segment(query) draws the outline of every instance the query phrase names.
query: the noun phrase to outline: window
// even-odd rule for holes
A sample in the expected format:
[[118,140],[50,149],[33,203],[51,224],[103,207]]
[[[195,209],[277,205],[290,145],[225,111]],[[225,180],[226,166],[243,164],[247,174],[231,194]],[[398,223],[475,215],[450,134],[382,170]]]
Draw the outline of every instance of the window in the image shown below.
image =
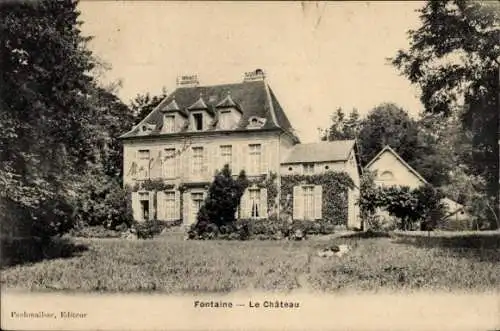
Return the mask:
[[164,150],[165,153],[163,165],[163,174],[164,178],[174,178],[175,176],[176,161],[175,154],[176,151],[175,148],[169,148]]
[[304,212],[304,219],[309,220],[314,219],[314,205],[315,207],[314,198],[314,187],[312,186],[305,186],[304,188],[303,186]]
[[196,175],[201,175],[203,170],[203,147],[195,147],[191,150],[193,150],[193,174]]
[[148,150],[139,150],[138,153],[138,164],[139,162],[138,177],[141,179],[145,179],[149,177],[149,171],[150,155],[150,151]]
[[389,181],[394,179],[394,176],[392,172],[388,171],[384,171],[380,176],[380,180],[384,180],[385,182],[385,180]]
[[175,124],[175,116],[173,115],[165,115],[164,120],[164,124],[163,131],[166,133],[170,133],[174,132]]
[[175,201],[175,192],[171,191],[172,192],[165,192],[165,211],[166,219],[169,220],[173,220],[176,218]]
[[260,216],[260,189],[249,189],[249,195],[251,211],[251,218],[259,218]]
[[194,125],[194,129],[198,131],[204,130],[203,129],[203,115],[200,113],[195,113],[197,114],[193,114]]
[[140,213],[141,211],[140,217],[141,215],[142,220],[148,220],[149,218],[149,194],[147,193],[140,193],[139,196],[140,204],[141,208]]
[[[204,196],[202,192],[194,192],[196,193],[191,193],[192,200],[192,204],[193,212],[196,213],[200,210],[204,200]],[[192,215],[196,218],[196,214]]]
[[227,111],[221,111],[219,115],[219,125],[220,129],[231,129],[232,124],[231,121],[231,111],[225,110]]
[[221,168],[225,166],[224,165],[228,164],[231,168],[232,162],[232,146],[230,145],[223,145],[225,146],[220,146],[221,163]]
[[261,156],[261,145],[259,144],[250,144],[249,147],[250,158],[249,171],[250,174],[259,174],[260,172]]
[[306,174],[313,174],[314,172],[314,164],[310,163],[311,164],[303,164],[303,173]]

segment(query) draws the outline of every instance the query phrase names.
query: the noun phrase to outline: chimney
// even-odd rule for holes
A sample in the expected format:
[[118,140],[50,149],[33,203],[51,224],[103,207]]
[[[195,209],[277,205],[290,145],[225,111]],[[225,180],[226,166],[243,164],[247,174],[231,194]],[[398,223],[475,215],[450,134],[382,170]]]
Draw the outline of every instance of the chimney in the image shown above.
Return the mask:
[[199,86],[199,82],[198,77],[197,75],[183,75],[177,77],[177,86],[180,87],[195,87]]
[[265,74],[263,70],[261,69],[257,69],[254,71],[246,72],[244,75],[244,82],[256,81],[265,80]]

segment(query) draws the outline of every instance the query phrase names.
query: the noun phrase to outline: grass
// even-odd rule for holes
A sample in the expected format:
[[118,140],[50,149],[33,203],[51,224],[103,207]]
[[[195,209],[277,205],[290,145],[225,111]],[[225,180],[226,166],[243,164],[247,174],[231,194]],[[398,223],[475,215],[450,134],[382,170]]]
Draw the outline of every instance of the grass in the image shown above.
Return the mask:
[[[424,245],[425,236],[420,237],[421,242],[417,243],[414,238],[408,238],[403,235],[371,238],[353,237],[327,239],[320,237],[301,242],[279,241],[184,241],[172,234],[168,236],[147,240],[129,241],[121,239],[75,239],[75,245],[88,247],[71,257],[49,259],[39,262],[3,268],[1,278],[2,284],[8,287],[35,290],[64,290],[90,292],[124,292],[153,291],[166,293],[213,292],[223,293],[238,290],[277,291],[281,292],[302,289],[329,292],[348,290],[422,289],[443,290],[490,290],[500,288],[500,234],[486,240],[480,235],[468,241],[490,243],[473,245],[469,248],[439,245],[438,235]],[[322,258],[316,255],[318,250],[334,243],[350,245],[353,250],[343,257]]]

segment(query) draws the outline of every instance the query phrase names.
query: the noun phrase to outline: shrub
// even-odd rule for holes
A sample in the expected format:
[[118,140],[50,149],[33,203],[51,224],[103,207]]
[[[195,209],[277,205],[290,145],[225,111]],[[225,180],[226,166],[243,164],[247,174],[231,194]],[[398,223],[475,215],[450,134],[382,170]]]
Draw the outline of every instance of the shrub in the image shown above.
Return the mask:
[[96,226],[100,225],[111,229],[115,229],[119,225],[124,223],[129,226],[133,223],[133,218],[130,194],[127,189],[123,188],[117,180],[99,180],[91,178],[88,182],[83,185],[79,190],[79,194],[74,198],[73,204],[75,207],[75,212],[74,216],[80,225]]
[[155,220],[147,220],[149,221],[141,222],[137,222],[133,224],[133,229],[135,229],[136,234],[139,239],[146,239],[151,238],[161,233],[167,226],[164,222],[159,221]]
[[[240,172],[239,176],[236,180],[232,177],[230,167],[226,164],[223,169],[217,173],[213,181],[208,190],[207,196],[197,215],[197,222],[190,229],[190,238],[195,238],[216,237],[220,227],[224,227],[223,231],[227,231],[232,228],[235,220],[235,215],[243,193],[249,184],[244,171]],[[203,235],[206,231],[207,235]]]

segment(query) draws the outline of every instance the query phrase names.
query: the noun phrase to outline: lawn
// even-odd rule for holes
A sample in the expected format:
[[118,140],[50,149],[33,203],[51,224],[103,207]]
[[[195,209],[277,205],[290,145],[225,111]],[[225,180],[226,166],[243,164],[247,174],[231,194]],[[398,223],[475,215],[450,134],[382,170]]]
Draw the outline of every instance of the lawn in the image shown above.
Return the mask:
[[[238,290],[275,291],[288,291],[300,289],[329,292],[347,290],[406,290],[421,289],[444,290],[492,290],[500,287],[500,237],[498,233],[491,236],[477,236],[470,240],[477,245],[457,240],[456,244],[435,235],[429,239],[423,235],[417,238],[397,234],[391,237],[369,238],[350,237],[338,238],[318,237],[299,242],[285,241],[185,241],[173,234],[148,240],[98,239],[72,239],[78,249],[72,256],[51,259],[4,268],[1,277],[2,285],[13,288],[21,288],[33,290],[57,290],[119,292],[154,291],[168,293],[211,292],[228,292]],[[353,249],[343,257],[321,258],[316,251],[332,244],[348,244]]]

